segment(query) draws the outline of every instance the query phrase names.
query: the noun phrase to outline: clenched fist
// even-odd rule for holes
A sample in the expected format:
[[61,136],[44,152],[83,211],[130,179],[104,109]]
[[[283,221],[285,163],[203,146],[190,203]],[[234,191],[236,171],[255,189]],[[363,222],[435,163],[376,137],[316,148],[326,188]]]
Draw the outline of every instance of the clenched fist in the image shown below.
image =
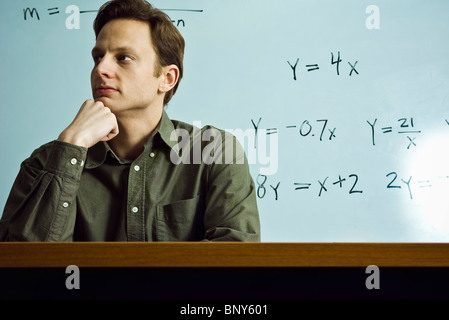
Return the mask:
[[58,140],[80,146],[89,148],[100,141],[109,141],[117,135],[119,131],[116,116],[100,101],[95,101],[88,99],[83,104],[71,124],[59,135]]

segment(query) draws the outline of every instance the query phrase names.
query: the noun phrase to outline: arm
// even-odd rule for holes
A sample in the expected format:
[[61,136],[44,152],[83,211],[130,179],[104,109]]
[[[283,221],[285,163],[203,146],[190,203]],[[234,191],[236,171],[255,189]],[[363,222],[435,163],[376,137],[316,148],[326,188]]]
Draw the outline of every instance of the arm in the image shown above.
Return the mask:
[[26,160],[22,164],[7,201],[0,223],[0,241],[72,241],[76,215],[76,196],[88,148],[100,141],[110,140],[118,134],[118,125],[115,117],[108,108],[104,106],[102,102],[95,102],[89,99],[81,107],[73,122],[60,134],[58,141],[45,145],[38,149]]
[[19,173],[14,183],[7,201],[0,222],[0,241],[68,241],[72,240],[76,214],[76,205],[75,198],[81,176],[82,166],[86,158],[87,149],[62,142],[56,141],[43,146],[35,151],[30,157],[22,163]]
[[[205,216],[206,241],[260,241],[260,223],[255,191],[255,184],[250,174],[247,160],[243,149],[237,139],[232,135],[225,132],[222,146],[223,154],[217,154],[212,164],[209,168],[207,204]],[[234,145],[233,152],[232,161],[226,161],[226,151],[224,146]],[[222,161],[218,161],[220,157]]]

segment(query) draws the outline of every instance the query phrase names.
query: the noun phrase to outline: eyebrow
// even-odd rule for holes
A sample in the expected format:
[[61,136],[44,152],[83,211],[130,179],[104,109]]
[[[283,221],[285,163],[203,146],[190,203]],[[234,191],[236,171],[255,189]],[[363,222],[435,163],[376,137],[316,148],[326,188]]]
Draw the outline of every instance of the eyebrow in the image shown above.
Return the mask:
[[[135,53],[135,50],[132,48],[128,46],[123,46],[125,47],[120,47],[114,48],[110,51],[114,52],[128,52]],[[92,49],[91,53],[92,55],[100,53],[104,51],[104,50],[97,46],[96,46]]]

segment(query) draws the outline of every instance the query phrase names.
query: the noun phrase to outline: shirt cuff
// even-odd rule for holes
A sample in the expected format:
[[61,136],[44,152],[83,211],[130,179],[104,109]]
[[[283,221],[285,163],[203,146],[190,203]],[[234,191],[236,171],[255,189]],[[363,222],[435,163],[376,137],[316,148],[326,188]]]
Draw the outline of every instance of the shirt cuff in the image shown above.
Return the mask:
[[59,175],[65,176],[74,179],[80,179],[84,166],[87,155],[87,148],[75,145],[60,141],[55,140],[52,147],[48,160],[44,169],[49,172]]

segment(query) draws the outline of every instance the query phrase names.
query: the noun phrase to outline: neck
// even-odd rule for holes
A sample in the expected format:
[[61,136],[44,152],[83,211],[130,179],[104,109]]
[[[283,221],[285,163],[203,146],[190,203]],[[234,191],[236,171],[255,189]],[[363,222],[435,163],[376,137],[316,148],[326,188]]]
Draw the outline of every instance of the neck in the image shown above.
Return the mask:
[[161,120],[163,108],[156,110],[147,111],[145,114],[121,115],[116,115],[119,128],[119,134],[114,138],[108,142],[109,145],[116,155],[123,159],[134,161],[143,151],[145,144],[152,134]]

